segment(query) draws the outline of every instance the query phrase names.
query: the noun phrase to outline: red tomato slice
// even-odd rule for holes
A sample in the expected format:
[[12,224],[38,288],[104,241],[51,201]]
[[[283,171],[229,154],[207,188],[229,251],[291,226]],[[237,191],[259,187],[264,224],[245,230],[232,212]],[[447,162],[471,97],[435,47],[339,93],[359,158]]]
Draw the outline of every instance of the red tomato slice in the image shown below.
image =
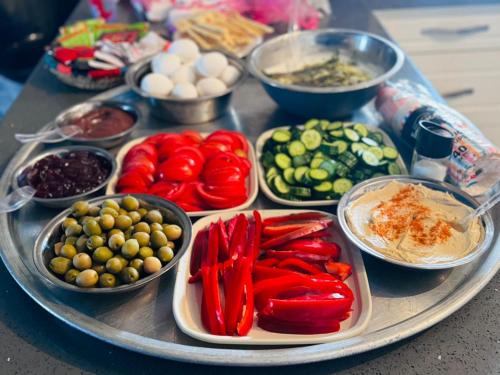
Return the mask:
[[232,138],[235,146],[234,145],[234,150],[237,149],[241,149],[247,153],[248,153],[248,142],[246,138],[242,133],[235,131],[225,130],[221,129],[214,132],[210,135],[217,135],[222,134],[228,136]]
[[218,209],[234,207],[244,202],[247,199],[244,197],[239,197],[235,198],[231,197],[226,197],[215,195],[210,193],[205,189],[203,184],[196,184],[197,191],[200,196],[207,204],[213,208],[218,208]]
[[181,182],[194,181],[198,177],[199,171],[195,170],[195,168],[190,165],[188,160],[183,158],[171,158],[161,164],[158,169],[157,176],[158,180],[167,181]]
[[190,158],[195,161],[196,165],[201,169],[205,160],[205,159],[201,151],[197,148],[193,146],[183,146],[185,147],[181,147],[175,151],[174,157],[179,157],[184,156],[182,157]]
[[221,143],[225,144],[229,146],[231,150],[234,150],[239,147],[239,141],[234,139],[233,137],[227,134],[220,133],[216,132],[215,132],[211,134],[206,138],[205,142],[214,142]]
[[201,134],[200,133],[196,131],[187,130],[182,132],[181,131],[181,135],[186,138],[189,138],[192,142],[193,143],[197,145],[201,144],[203,142],[203,138]]
[[207,160],[212,157],[221,152],[226,152],[231,150],[229,146],[227,144],[216,142],[206,142],[200,145],[200,150],[204,156],[206,160]]
[[158,153],[159,161],[161,162],[166,160],[170,157],[174,155],[178,149],[184,146],[189,146],[189,141],[185,138],[178,136],[178,138],[173,138],[163,143],[158,146]]
[[150,144],[141,143],[132,147],[127,153],[124,159],[124,164],[131,160],[139,156],[144,156],[150,160],[154,163],[156,163],[158,158],[158,154],[154,145]]
[[120,191],[126,188],[135,188],[139,189],[143,192],[147,191],[147,183],[144,179],[142,175],[133,172],[129,172],[122,175],[118,180],[116,186],[116,191]]
[[155,164],[150,160],[143,156],[139,156],[123,164],[122,171],[125,172],[133,170],[143,174],[152,175],[155,173],[156,169]]
[[227,183],[223,185],[205,185],[206,191],[212,194],[227,197],[238,197],[242,196],[247,197],[247,192],[245,184],[241,183]]
[[214,170],[225,167],[231,165],[235,166],[240,167],[241,163],[241,159],[232,152],[220,152],[208,160],[205,166],[205,170]]
[[181,138],[182,137],[178,134],[174,133],[160,133],[153,135],[146,138],[143,142],[144,143],[152,144],[156,146],[160,146],[160,145],[168,142],[169,141],[176,140],[180,140]]
[[180,207],[187,212],[194,212],[199,211],[203,211],[206,210],[202,207],[194,205],[184,202],[176,202],[179,207]]
[[234,182],[245,183],[245,178],[239,168],[235,166],[230,165],[225,167],[214,169],[209,170],[205,169],[203,173],[203,178],[206,183],[210,185],[223,185],[227,183]]
[[186,186],[182,193],[177,197],[177,201],[187,203],[196,206],[200,207],[204,207],[206,203],[202,200],[197,191],[197,186],[200,182],[194,181],[192,182],[186,183]]
[[186,187],[186,183],[175,183],[163,181],[155,182],[149,189],[147,194],[156,195],[169,200],[175,201],[182,193]]

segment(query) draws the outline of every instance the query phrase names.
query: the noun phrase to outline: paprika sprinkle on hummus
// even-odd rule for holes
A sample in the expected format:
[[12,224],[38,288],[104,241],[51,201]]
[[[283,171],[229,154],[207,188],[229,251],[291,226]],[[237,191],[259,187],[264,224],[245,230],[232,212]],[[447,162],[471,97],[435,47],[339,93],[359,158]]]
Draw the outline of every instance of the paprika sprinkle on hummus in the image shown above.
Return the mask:
[[452,226],[473,209],[458,201],[450,194],[430,189],[418,184],[404,184],[396,182],[392,182],[381,189],[368,192],[351,203],[347,208],[346,218],[351,229],[363,242],[389,257],[412,263],[436,263],[452,261],[463,257],[474,250],[484,235],[484,229],[478,219],[473,220],[465,232],[459,232]]

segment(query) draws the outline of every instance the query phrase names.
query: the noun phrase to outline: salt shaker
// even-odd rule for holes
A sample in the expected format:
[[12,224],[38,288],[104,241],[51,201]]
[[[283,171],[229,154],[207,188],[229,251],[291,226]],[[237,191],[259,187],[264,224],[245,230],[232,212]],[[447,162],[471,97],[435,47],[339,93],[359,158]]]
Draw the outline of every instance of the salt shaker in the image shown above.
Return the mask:
[[444,181],[447,175],[448,165],[453,149],[453,145],[455,136],[452,129],[442,124],[426,120],[421,120],[418,124],[416,135],[416,142],[411,165],[411,174],[416,177],[421,177],[428,178],[440,181]]

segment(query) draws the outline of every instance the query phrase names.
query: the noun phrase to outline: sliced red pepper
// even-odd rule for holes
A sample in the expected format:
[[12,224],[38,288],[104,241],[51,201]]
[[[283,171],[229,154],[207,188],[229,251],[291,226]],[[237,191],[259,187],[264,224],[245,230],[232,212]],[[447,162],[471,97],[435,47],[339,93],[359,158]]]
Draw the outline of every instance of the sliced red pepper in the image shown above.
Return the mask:
[[208,237],[208,250],[206,256],[206,264],[210,266],[216,265],[218,261],[219,245],[219,233],[218,226],[212,223],[209,228]]
[[261,260],[257,260],[255,264],[257,265],[271,267],[277,265],[280,261],[279,259],[275,258],[268,258]]
[[318,273],[322,273],[324,271],[317,266],[306,262],[298,258],[290,258],[283,260],[277,264],[278,268],[286,269],[290,269],[290,270],[313,275]]
[[280,236],[302,228],[305,225],[302,223],[297,223],[295,224],[289,224],[273,226],[267,225],[269,226],[264,226],[263,231],[263,235],[266,236]]
[[298,239],[296,240],[290,241],[281,247],[280,246],[280,250],[295,250],[308,253],[321,255],[325,255],[330,257],[337,258],[340,256],[340,246],[336,243],[319,240],[312,240]]
[[247,234],[246,246],[245,249],[244,256],[249,258],[253,260],[255,248],[255,224],[252,220],[248,225]]
[[255,237],[253,254],[253,258],[254,264],[260,254],[260,249],[262,234],[262,219],[260,214],[257,210],[253,210],[253,214],[255,225]]
[[238,259],[234,264],[233,268],[228,275],[230,276],[226,279],[225,286],[225,318],[226,330],[228,335],[234,335],[236,332],[239,317],[243,308],[243,304],[245,272],[250,272],[250,270],[246,269],[245,264],[242,259]]
[[219,242],[220,246],[219,257],[219,261],[225,261],[230,258],[229,257],[229,237],[227,233],[225,223],[219,218],[217,224],[219,232]]
[[286,322],[264,314],[258,313],[258,326],[267,331],[279,333],[296,334],[321,334],[335,332],[340,329],[340,325],[339,320],[332,319],[330,320],[325,320],[314,322]]
[[251,328],[253,324],[254,312],[254,296],[252,276],[251,268],[250,267],[252,263],[252,259],[248,259],[249,269],[245,273],[244,287],[245,291],[245,304],[242,318],[238,324],[237,329],[237,334],[240,336],[246,336]]
[[280,236],[272,238],[264,242],[261,246],[264,249],[281,246],[292,240],[300,238],[308,234],[316,232],[321,230],[327,227],[331,224],[332,220],[323,220],[315,223],[307,224],[301,228]]
[[254,267],[254,271],[253,274],[255,283],[262,280],[277,278],[283,276],[293,275],[297,275],[302,276],[300,273],[284,269],[281,269],[273,267],[264,266],[256,264]]
[[193,275],[198,272],[201,266],[202,261],[205,257],[205,253],[207,252],[208,242],[208,230],[202,230],[197,233],[193,243],[190,261],[190,274]]
[[314,254],[296,250],[267,250],[264,255],[269,258],[273,258],[283,260],[283,259],[296,258],[301,259],[307,262],[314,263],[321,263],[329,261],[332,258],[328,255]]
[[327,219],[327,217],[325,214],[316,212],[303,212],[305,213],[300,213],[273,217],[267,218],[263,221],[263,225],[265,226],[283,223],[297,221],[304,221],[308,220],[312,221],[316,220]]
[[247,239],[248,220],[244,214],[239,214],[230,240],[229,253],[231,259],[235,259],[239,257],[243,256],[245,249],[245,243]]
[[224,314],[222,308],[220,296],[217,266],[201,266],[202,274],[203,292],[207,307],[206,311],[208,315],[208,319],[209,327],[206,327],[210,333],[217,335],[225,335],[226,333],[224,318]]
[[303,239],[320,239],[327,240],[332,237],[332,232],[328,229],[326,229],[324,230],[312,233],[303,237]]
[[332,274],[338,276],[342,281],[348,278],[352,273],[352,266],[348,264],[340,262],[334,262],[330,261],[324,264],[325,268],[330,274]]

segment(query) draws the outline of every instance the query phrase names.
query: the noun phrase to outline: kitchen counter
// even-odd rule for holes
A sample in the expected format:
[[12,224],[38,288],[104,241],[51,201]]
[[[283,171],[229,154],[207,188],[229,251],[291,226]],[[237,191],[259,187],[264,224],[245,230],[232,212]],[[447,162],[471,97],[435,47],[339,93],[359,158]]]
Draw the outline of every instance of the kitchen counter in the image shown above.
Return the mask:
[[[61,374],[94,373],[126,374],[159,373],[207,373],[228,374],[237,371],[243,374],[252,373],[257,370],[247,368],[240,369],[203,366],[175,362],[149,357],[115,347],[86,335],[66,325],[46,312],[23,292],[0,261],[0,374],[43,374],[48,373]],[[314,364],[258,370],[260,373],[287,374],[446,374],[489,374],[500,373],[500,322],[499,318],[500,302],[499,294],[500,278],[499,274],[468,304],[448,318],[431,328],[415,336],[389,346],[358,355]],[[4,119],[0,129],[0,170],[4,169],[8,161],[19,146],[12,136],[16,132],[32,132],[44,125],[64,109],[95,94],[70,88],[59,82],[39,64],[26,84],[25,88]],[[334,16],[330,20],[331,26],[363,29],[374,33],[385,34],[371,13],[367,1],[358,0],[342,1],[333,1]],[[252,121],[266,121],[275,125],[287,123],[289,116],[279,111],[267,96],[261,95],[254,99],[244,111],[242,126],[255,139],[256,134],[252,134]],[[408,61],[398,76],[429,84]],[[72,19],[87,18],[89,14],[86,1],[82,1],[73,14]],[[121,8],[120,19],[133,18],[132,12],[127,8]],[[259,115],[252,115],[254,107],[259,109]]]

